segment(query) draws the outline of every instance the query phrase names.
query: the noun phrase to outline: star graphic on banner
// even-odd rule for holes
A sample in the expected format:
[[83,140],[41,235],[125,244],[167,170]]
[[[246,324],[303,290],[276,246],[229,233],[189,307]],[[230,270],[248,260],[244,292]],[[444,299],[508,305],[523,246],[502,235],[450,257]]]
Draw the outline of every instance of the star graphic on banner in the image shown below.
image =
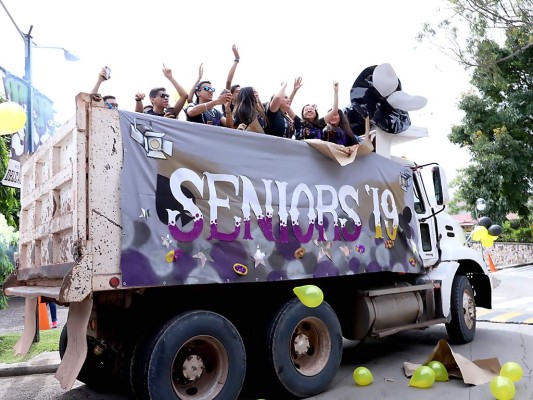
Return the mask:
[[330,241],[326,241],[324,242],[316,240],[313,240],[314,243],[319,249],[317,256],[317,261],[324,256],[327,256],[331,261],[332,259],[331,252],[331,248],[332,242]]
[[350,248],[348,246],[344,245],[341,246],[339,246],[339,251],[340,249],[342,253],[343,253],[345,257],[349,257],[350,252]]
[[201,248],[196,254],[191,257],[196,258],[200,260],[201,268],[203,268],[204,267],[206,262],[209,261],[209,262],[213,262],[213,260],[210,254],[211,249],[209,248]]
[[160,236],[162,241],[162,245],[166,246],[168,249],[172,241],[169,234],[165,235],[167,236]]
[[139,218],[146,218],[150,217],[150,210],[148,209],[141,208],[141,215],[140,213]]
[[262,264],[262,265],[266,266],[264,259],[264,258],[266,255],[266,253],[262,252],[259,247],[258,245],[256,251],[252,256],[253,259],[254,257],[254,261],[255,263],[254,268],[257,268],[257,266]]

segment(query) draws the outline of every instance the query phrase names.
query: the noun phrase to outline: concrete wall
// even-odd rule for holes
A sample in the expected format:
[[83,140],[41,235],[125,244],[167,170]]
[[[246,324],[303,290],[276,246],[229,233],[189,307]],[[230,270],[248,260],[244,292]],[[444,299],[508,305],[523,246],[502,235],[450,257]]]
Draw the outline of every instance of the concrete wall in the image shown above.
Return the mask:
[[[493,247],[487,249],[483,249],[484,254],[489,253],[496,267],[497,268],[505,266],[523,264],[533,264],[533,243],[500,243],[496,242]],[[478,242],[474,243],[471,243],[471,247],[479,250],[482,245]]]

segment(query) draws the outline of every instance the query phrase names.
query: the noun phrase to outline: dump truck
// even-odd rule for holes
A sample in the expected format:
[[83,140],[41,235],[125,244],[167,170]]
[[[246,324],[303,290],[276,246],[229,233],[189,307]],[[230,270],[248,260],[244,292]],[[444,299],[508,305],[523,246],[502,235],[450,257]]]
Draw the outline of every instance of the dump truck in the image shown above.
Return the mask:
[[445,172],[435,163],[424,165],[391,155],[393,143],[427,136],[427,130],[415,127],[396,135],[376,130],[374,150],[367,134],[363,143],[348,148],[317,140],[301,141],[107,108],[98,96],[81,92],[76,98],[76,115],[36,151],[23,159],[19,250],[14,271],[3,285],[5,295],[25,297],[25,329],[14,349],[24,355],[35,337],[37,297],[70,308],[59,346],[62,360],[55,377],[69,390],[77,379],[98,390],[129,390],[138,399],[237,399],[241,391],[251,390],[256,396],[268,389],[279,393],[275,398],[312,397],[328,389],[340,365],[344,340],[381,338],[406,330],[418,330],[444,323],[451,341],[462,344],[475,339],[476,306],[491,308],[491,280],[482,255],[467,246],[464,231],[445,211],[448,195]]

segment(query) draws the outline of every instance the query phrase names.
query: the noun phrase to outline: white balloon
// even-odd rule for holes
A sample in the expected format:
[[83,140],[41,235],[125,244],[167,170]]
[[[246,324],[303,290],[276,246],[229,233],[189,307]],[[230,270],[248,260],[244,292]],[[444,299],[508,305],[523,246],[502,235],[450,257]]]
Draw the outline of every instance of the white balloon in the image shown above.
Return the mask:
[[390,95],[387,99],[388,103],[393,107],[405,111],[413,111],[418,110],[424,107],[427,103],[427,98],[420,96],[410,95],[405,92],[401,91],[396,91]]
[[372,79],[373,85],[384,98],[388,96],[395,91],[398,86],[399,81],[397,76],[391,65],[387,63],[376,66],[374,70]]

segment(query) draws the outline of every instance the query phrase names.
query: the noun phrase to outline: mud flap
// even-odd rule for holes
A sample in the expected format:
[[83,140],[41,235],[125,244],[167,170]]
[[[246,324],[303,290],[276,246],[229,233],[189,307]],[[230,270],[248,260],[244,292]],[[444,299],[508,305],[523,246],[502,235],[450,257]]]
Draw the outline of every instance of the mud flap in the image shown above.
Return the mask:
[[70,391],[85,361],[87,354],[87,327],[92,309],[93,300],[89,296],[81,302],[70,302],[67,323],[67,333],[68,341],[66,350],[59,367],[54,377],[59,381],[62,388]]
[[14,346],[15,354],[25,356],[32,344],[35,336],[37,326],[36,325],[36,314],[37,302],[38,298],[28,298],[28,296],[25,300],[25,309],[24,328],[22,336]]

